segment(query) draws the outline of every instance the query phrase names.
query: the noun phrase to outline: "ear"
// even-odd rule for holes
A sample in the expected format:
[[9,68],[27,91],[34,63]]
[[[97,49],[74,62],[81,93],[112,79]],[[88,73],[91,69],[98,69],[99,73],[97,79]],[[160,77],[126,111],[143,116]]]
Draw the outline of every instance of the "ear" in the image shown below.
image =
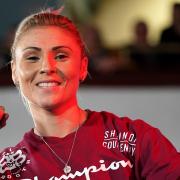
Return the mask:
[[86,55],[85,57],[83,57],[81,61],[80,74],[80,81],[84,81],[87,75],[88,71],[88,59]]
[[11,67],[12,75],[12,79],[15,85],[17,86],[19,83],[18,79],[17,74],[16,61],[15,60],[11,60]]

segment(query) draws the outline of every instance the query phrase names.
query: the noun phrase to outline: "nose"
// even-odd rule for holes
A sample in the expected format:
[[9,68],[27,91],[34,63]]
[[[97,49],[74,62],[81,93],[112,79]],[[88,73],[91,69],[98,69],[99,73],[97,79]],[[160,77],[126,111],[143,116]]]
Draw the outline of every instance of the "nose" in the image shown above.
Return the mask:
[[43,58],[40,71],[41,74],[46,73],[47,74],[51,74],[56,72],[56,62],[53,58],[49,56],[50,57],[47,57]]

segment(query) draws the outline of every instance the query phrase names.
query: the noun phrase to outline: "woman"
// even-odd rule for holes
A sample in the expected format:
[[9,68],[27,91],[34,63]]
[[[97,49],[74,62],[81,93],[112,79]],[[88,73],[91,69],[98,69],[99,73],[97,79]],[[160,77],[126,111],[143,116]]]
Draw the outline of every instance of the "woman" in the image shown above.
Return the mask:
[[[166,138],[156,129],[140,120],[133,121],[128,118],[121,118],[107,112],[97,112],[80,108],[76,98],[79,83],[85,79],[87,75],[87,67],[88,61],[85,52],[83,43],[77,30],[73,23],[65,17],[52,12],[43,12],[29,16],[22,21],[16,33],[12,49],[12,79],[19,90],[32,116],[34,123],[34,128],[25,134],[22,140],[14,147],[8,147],[0,154],[0,179],[31,179],[36,180],[57,179],[85,179],[89,180],[128,179],[176,179],[180,178],[180,155]],[[3,127],[8,116],[1,107],[1,113],[2,125]]]

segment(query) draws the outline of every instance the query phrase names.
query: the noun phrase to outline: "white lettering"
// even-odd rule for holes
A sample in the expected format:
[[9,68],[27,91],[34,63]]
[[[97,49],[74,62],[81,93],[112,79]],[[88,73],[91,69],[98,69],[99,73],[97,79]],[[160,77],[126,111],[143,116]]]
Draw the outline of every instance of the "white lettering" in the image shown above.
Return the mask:
[[134,134],[130,134],[129,139],[130,142],[132,142],[134,138]]
[[103,146],[106,147],[107,147],[107,142],[103,142]]
[[117,141],[111,141],[107,142],[103,142],[103,146],[109,148],[107,149],[117,148],[118,146]]
[[123,152],[128,152],[129,147],[128,144],[124,144],[124,147]]
[[123,152],[123,145],[125,144],[121,143],[120,146],[120,152]]
[[132,147],[132,156],[133,156],[136,148],[134,147]]
[[110,149],[112,148],[112,141],[109,141],[107,145],[107,148]]
[[106,166],[105,168],[104,160],[103,160],[98,161],[102,164],[101,165],[100,167],[102,171],[106,171]]
[[122,140],[125,140],[127,138],[128,132],[124,132],[123,135]]
[[115,170],[119,169],[119,163],[115,162],[112,162],[109,167],[109,169]]
[[71,173],[67,175],[63,175],[59,178],[55,177],[54,176],[49,179],[50,180],[68,180],[66,179],[71,178],[73,179],[77,177],[77,176],[79,177],[84,175],[86,179],[86,180],[90,180],[90,173],[96,173],[100,171],[104,171],[104,172],[109,170],[109,169],[113,170],[117,170],[121,165],[124,168],[128,167],[130,168],[134,167],[133,166],[130,161],[125,162],[124,160],[118,161],[117,162],[115,161],[110,164],[109,167],[106,167],[104,163],[104,160],[100,160],[99,163],[100,161],[100,167],[98,168],[95,166],[85,167],[82,172],[77,171],[73,174]]
[[109,131],[105,131],[105,133],[104,138],[108,138]]
[[[34,180],[38,180],[38,177],[36,176],[32,179]],[[33,180],[31,179],[20,179],[23,180]]]
[[[128,167],[130,168],[134,167],[133,166],[129,160],[125,162],[124,160],[119,161],[115,162],[117,161],[110,162],[112,163],[107,167],[105,165],[105,161],[103,160],[98,161],[100,162],[100,166],[98,169],[97,167],[93,165],[88,167],[85,167],[82,172],[77,171],[73,174],[71,173],[67,175],[62,175],[62,176],[58,178],[58,177],[53,176],[48,180],[65,180],[70,179],[68,178],[75,179],[76,177],[80,177],[84,175],[86,179],[86,180],[90,180],[90,173],[96,173],[100,171],[106,172],[107,171],[111,169],[112,170],[116,170],[120,168],[120,166],[124,168]],[[32,179],[34,180],[38,180],[38,177],[36,176]],[[32,180],[30,179],[21,179],[24,180]]]
[[110,137],[114,137],[116,133],[116,131],[115,130],[111,130],[111,132]]

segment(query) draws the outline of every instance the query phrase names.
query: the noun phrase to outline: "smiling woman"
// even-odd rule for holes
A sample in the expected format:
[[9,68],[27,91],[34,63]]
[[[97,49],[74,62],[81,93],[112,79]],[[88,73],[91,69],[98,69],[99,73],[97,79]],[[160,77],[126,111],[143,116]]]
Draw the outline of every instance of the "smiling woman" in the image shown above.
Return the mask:
[[70,104],[73,105],[77,104],[76,95],[79,83],[80,78],[85,77],[87,72],[87,60],[85,56],[83,58],[81,55],[81,48],[77,43],[71,32],[61,28],[54,26],[45,26],[41,27],[35,27],[25,32],[19,41],[16,45],[15,54],[15,58],[12,62],[12,66],[13,78],[14,82],[18,82],[22,93],[29,103],[31,109],[34,110],[32,107],[40,106],[46,108],[53,108],[58,107],[61,103],[61,109],[67,109],[65,106]]
[[[79,87],[79,83],[85,79],[87,75],[88,60],[85,52],[83,43],[77,30],[73,23],[67,18],[52,11],[53,12],[42,12],[29,16],[22,21],[17,31],[12,48],[12,60],[11,64],[13,81],[26,103],[34,121],[34,128],[25,134],[22,140],[14,147],[8,147],[0,153],[0,179],[7,179],[74,179],[79,177],[86,180],[115,179],[177,179],[180,177],[180,155],[168,140],[161,134],[159,130],[147,124],[141,120],[132,120],[128,118],[120,117],[106,111],[98,112],[83,109],[79,106],[77,98],[77,92]],[[3,107],[0,107],[0,120],[1,128],[5,126],[8,115]]]

